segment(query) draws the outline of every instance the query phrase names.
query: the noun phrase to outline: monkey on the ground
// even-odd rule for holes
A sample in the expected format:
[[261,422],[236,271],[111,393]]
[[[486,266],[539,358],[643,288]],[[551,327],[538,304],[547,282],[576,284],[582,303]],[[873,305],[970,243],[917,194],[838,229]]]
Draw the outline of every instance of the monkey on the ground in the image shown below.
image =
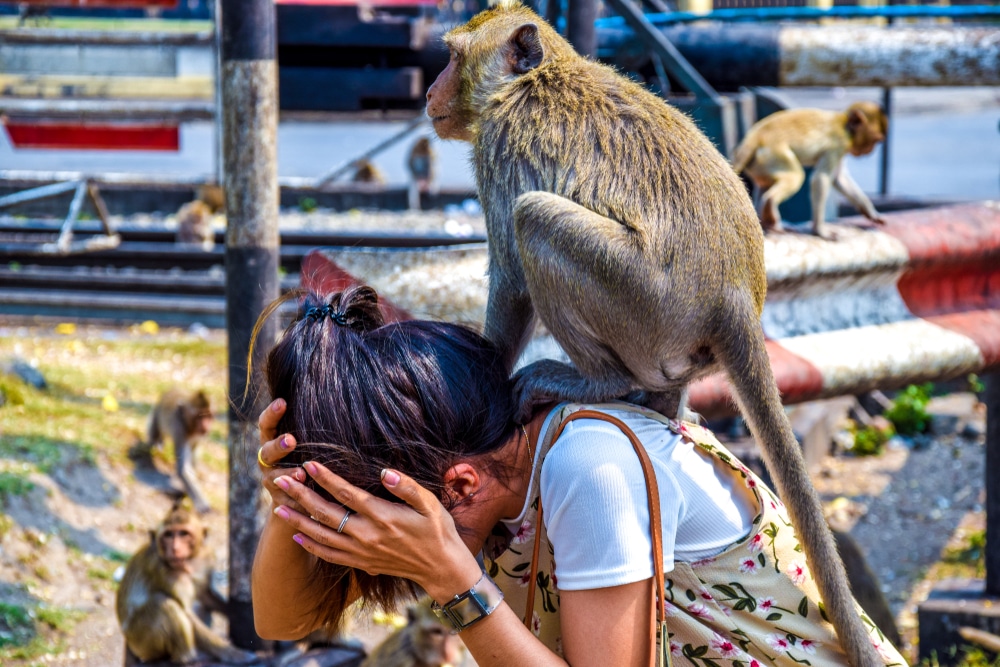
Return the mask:
[[408,192],[410,209],[419,209],[420,194],[433,190],[435,180],[435,154],[428,137],[420,137],[411,147],[407,160],[407,165],[411,178]]
[[213,215],[225,209],[225,196],[222,188],[215,185],[204,185],[199,188],[197,199],[182,206],[177,213],[177,224],[176,243],[181,244],[196,244],[209,251],[214,245],[214,232],[212,228]]
[[148,424],[147,440],[139,446],[138,456],[148,457],[154,447],[161,447],[167,437],[173,442],[177,474],[199,513],[209,512],[210,507],[198,484],[194,467],[196,447],[200,439],[208,433],[213,419],[213,415],[209,398],[203,390],[188,392],[175,388],[164,392],[151,414]]
[[502,0],[444,37],[452,58],[427,93],[427,112],[440,138],[471,141],[476,179],[489,239],[489,289],[484,334],[498,347],[512,370],[539,317],[574,363],[541,360],[519,371],[516,382],[523,420],[539,405],[555,400],[594,403],[642,391],[649,406],[670,417],[679,413],[687,384],[720,368],[727,372],[742,413],[760,446],[791,517],[841,645],[853,667],[883,665],[857,611],[843,567],[779,395],[769,361],[760,320],[766,289],[762,230],[745,187],[728,162],[688,117],[609,67],[577,55],[571,45],[531,10],[514,0]]
[[464,650],[461,640],[446,627],[429,608],[430,600],[425,598],[407,608],[407,624],[394,632],[376,647],[362,663],[360,667],[455,667],[462,661]]
[[150,541],[129,559],[116,596],[116,614],[125,638],[127,653],[143,662],[166,659],[179,664],[192,662],[203,652],[215,659],[237,664],[250,664],[257,660],[255,654],[235,648],[212,631],[208,624],[212,610],[225,613],[225,602],[212,590],[208,580],[210,571],[201,560],[200,556],[207,529],[183,501],[178,501],[170,510],[161,524],[150,532]]
[[385,178],[381,171],[369,160],[365,159],[356,163],[356,168],[352,181],[358,183],[365,183],[377,185],[385,185]]
[[835,235],[824,230],[826,204],[831,184],[849,200],[863,215],[882,225],[885,221],[850,174],[844,162],[845,155],[863,156],[872,152],[877,144],[885,140],[888,127],[888,118],[881,108],[873,102],[856,102],[842,112],[808,108],[784,110],[765,117],[753,125],[734,153],[734,170],[738,173],[746,173],[761,191],[758,207],[761,223],[766,230],[783,231],[778,206],[799,191],[805,180],[804,167],[813,167],[810,185],[813,233],[820,237],[834,239]]

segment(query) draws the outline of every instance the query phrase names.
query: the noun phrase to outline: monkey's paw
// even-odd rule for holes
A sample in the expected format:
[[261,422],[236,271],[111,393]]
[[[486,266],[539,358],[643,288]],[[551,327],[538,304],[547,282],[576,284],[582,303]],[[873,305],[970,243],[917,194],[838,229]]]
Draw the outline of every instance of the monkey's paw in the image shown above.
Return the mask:
[[538,407],[566,397],[563,392],[558,391],[559,386],[566,380],[572,380],[571,376],[578,376],[572,366],[553,360],[544,359],[535,362],[518,371],[514,377],[514,399],[517,407],[515,419],[518,423],[528,423]]

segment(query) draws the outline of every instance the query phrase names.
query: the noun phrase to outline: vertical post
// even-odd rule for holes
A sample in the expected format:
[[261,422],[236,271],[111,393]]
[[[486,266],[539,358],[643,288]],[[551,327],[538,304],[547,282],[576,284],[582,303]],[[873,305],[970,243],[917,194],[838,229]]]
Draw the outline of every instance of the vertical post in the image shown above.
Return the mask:
[[889,190],[889,135],[891,131],[892,114],[891,110],[892,102],[892,88],[883,88],[883,99],[882,104],[883,110],[890,123],[887,127],[884,140],[881,148],[879,182],[879,191],[882,196],[887,195]]
[[984,399],[986,406],[986,456],[985,467],[986,503],[985,592],[987,596],[1000,597],[1000,371],[994,371],[984,377],[985,388]]
[[597,45],[595,22],[597,18],[598,6],[597,0],[568,0],[568,7],[566,13],[566,22],[567,28],[566,37],[580,55],[591,58],[596,57]]
[[[277,82],[275,15],[273,0],[221,0],[221,68],[219,75],[221,80],[224,184],[226,192],[227,229],[225,258],[230,412],[229,417],[229,512],[230,636],[235,645],[250,649],[262,648],[262,642],[254,631],[250,591],[250,576],[252,561],[262,525],[259,486],[255,456],[257,444],[256,418],[263,406],[258,398],[262,386],[252,378],[247,385],[246,364],[251,332],[260,312],[278,296],[278,265],[279,261],[277,159]],[[265,353],[275,339],[278,322],[271,320],[260,332],[252,363],[259,371]]]

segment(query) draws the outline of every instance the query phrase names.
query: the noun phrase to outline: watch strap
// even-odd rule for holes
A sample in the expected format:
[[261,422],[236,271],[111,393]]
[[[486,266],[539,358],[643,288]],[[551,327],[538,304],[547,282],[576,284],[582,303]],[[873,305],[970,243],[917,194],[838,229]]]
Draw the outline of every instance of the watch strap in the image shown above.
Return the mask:
[[431,608],[439,618],[458,633],[489,615],[499,606],[503,599],[503,593],[491,578],[484,572],[481,577],[471,589],[457,595],[451,600],[442,605],[432,602]]

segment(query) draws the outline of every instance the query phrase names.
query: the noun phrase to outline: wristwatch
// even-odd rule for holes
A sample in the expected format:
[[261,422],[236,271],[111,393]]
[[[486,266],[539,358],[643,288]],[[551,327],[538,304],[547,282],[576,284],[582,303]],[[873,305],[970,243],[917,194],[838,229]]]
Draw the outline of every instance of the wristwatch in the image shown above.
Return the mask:
[[481,577],[473,587],[467,591],[457,595],[443,605],[439,605],[436,601],[432,602],[431,609],[442,621],[454,628],[453,634],[458,633],[489,615],[496,610],[504,597],[502,592],[491,578],[484,572]]

